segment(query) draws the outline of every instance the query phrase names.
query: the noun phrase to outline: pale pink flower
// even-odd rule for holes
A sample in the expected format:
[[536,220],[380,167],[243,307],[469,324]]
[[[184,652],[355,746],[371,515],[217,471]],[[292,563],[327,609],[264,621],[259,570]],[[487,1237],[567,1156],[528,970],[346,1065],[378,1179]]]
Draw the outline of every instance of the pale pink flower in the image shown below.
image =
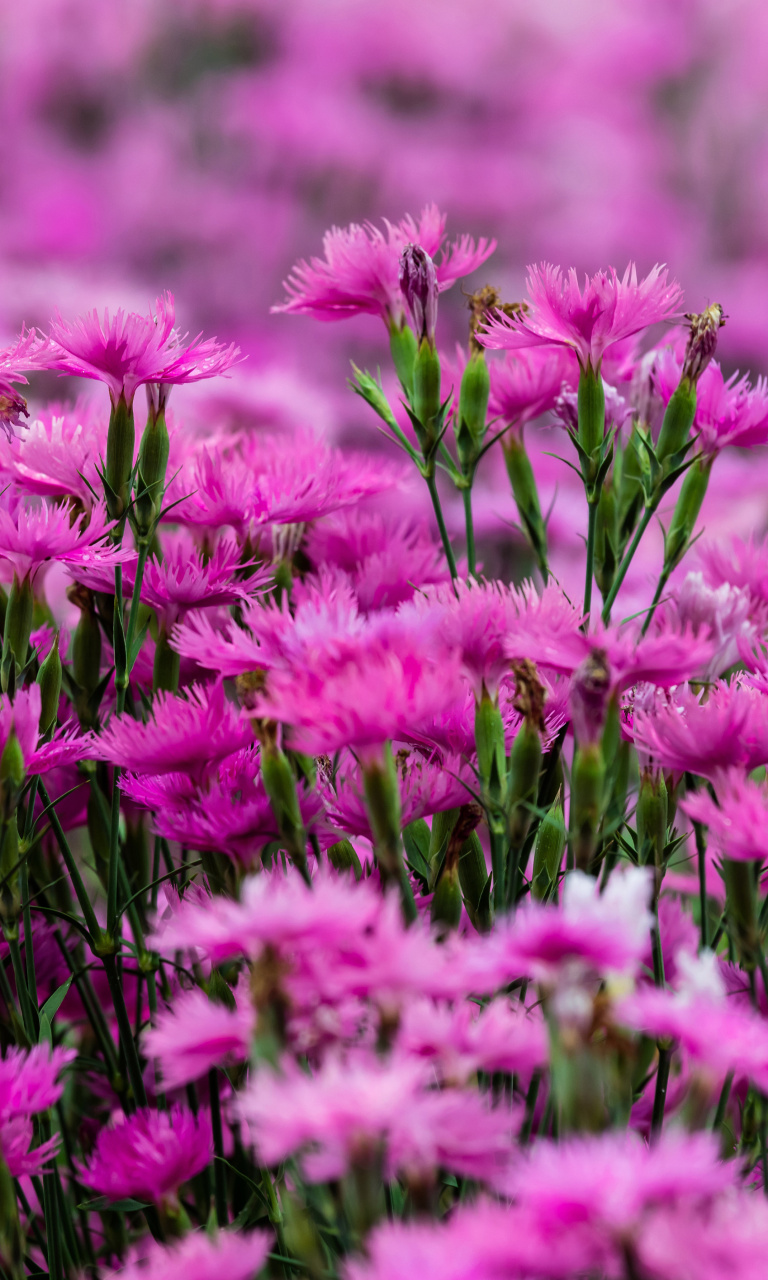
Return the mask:
[[417,223],[408,215],[395,225],[385,220],[386,235],[369,222],[362,225],[352,224],[345,228],[333,227],[324,237],[324,257],[298,262],[285,283],[287,301],[272,310],[306,314],[322,320],[340,319],[363,313],[381,316],[388,323],[401,327],[403,320],[403,300],[399,280],[400,258],[407,244],[417,245],[434,260],[438,289],[444,290],[482,264],[495,249],[495,241],[481,239],[477,244],[466,234],[445,247],[445,217],[433,203],[423,209]]
[[159,1062],[164,1088],[174,1089],[206,1074],[212,1067],[244,1061],[248,1057],[256,1020],[255,1011],[245,1006],[231,1009],[210,999],[198,988],[178,994],[169,1008],[159,1013],[152,1027],[143,1036],[144,1055]]
[[0,351],[0,426],[10,442],[13,438],[13,427],[21,425],[21,414],[25,417],[29,416],[25,399],[15,389],[12,384],[17,381],[25,384],[27,380],[22,374],[22,370],[30,370],[44,367],[44,360],[41,366],[41,354],[45,345],[38,337],[35,331],[23,330],[15,346]]
[[555,984],[563,974],[575,977],[616,973],[634,974],[644,956],[652,917],[649,908],[651,893],[651,872],[646,867],[628,867],[623,873],[611,875],[602,894],[597,879],[578,871],[571,872],[564,880],[561,905],[557,906],[530,902],[518,911],[513,921],[476,945],[468,966],[477,965],[477,989],[494,989],[525,974],[547,985]]
[[689,630],[698,638],[711,638],[716,648],[703,672],[704,677],[715,678],[740,660],[742,651],[764,631],[768,620],[768,608],[758,609],[748,591],[725,582],[716,587],[707,584],[702,573],[698,571],[688,573],[681,583],[673,590],[671,603],[663,608],[662,618],[673,617],[679,620],[684,630]]
[[529,1009],[519,1003],[500,998],[481,1009],[466,1000],[453,1006],[426,1000],[414,1000],[404,1006],[396,1043],[401,1052],[425,1058],[435,1065],[441,1078],[450,1082],[466,1082],[479,1070],[489,1073],[500,1071],[526,1077],[549,1061],[549,1043],[546,1025],[539,1008]]
[[72,375],[94,379],[107,384],[114,405],[122,398],[131,406],[138,387],[146,383],[167,386],[209,378],[226,371],[239,358],[239,349],[233,344],[226,348],[212,339],[201,340],[200,335],[190,343],[175,328],[175,310],[173,296],[167,292],[157,298],[154,315],[151,308],[147,316],[117,310],[112,318],[106,309],[102,319],[96,310],[72,322],[66,322],[59,316],[51,323],[49,343],[45,349],[45,367]]
[[672,316],[679,308],[682,297],[680,287],[667,279],[667,269],[657,266],[639,283],[634,264],[630,264],[621,279],[612,267],[586,279],[583,291],[579,287],[577,274],[572,268],[565,279],[560,268],[547,264],[529,267],[527,308],[509,316],[500,313],[490,321],[480,340],[487,347],[515,349],[539,345],[565,346],[574,350],[581,365],[598,368],[604,352],[610,345]]
[[264,1231],[241,1232],[221,1231],[213,1237],[202,1229],[188,1233],[185,1238],[168,1245],[142,1241],[141,1252],[134,1256],[128,1255],[127,1265],[121,1266],[118,1271],[104,1272],[105,1280],[220,1280],[223,1275],[229,1280],[252,1280],[262,1269],[272,1242],[270,1234]]
[[113,1202],[133,1197],[147,1200],[157,1205],[176,1200],[180,1186],[205,1168],[214,1155],[210,1120],[202,1111],[196,1116],[186,1108],[176,1105],[166,1111],[140,1109],[130,1116],[117,1115],[109,1125],[100,1129],[88,1163],[79,1167],[79,1176],[82,1183]]
[[731,769],[715,775],[712,780],[715,791],[716,800],[705,790],[689,794],[680,802],[680,806],[689,817],[707,826],[716,850],[721,856],[740,861],[761,861],[768,856],[768,793],[764,783],[752,781],[739,769]]
[[714,541],[702,541],[698,547],[698,558],[707,582],[717,589],[726,584],[737,590],[747,592],[752,604],[754,613],[761,626],[764,626],[766,609],[768,605],[768,548],[765,541],[756,541],[753,534],[746,540],[733,535]]
[[649,986],[621,1000],[615,1007],[615,1016],[622,1023],[652,1037],[672,1039],[684,1052],[693,1071],[704,1077],[712,1090],[716,1090],[729,1072],[750,1079],[762,1092],[768,1088],[768,1024],[745,1003],[728,998],[716,956],[706,952],[698,956],[680,952],[676,959],[679,972],[676,991]]
[[699,1212],[680,1213],[676,1206],[660,1206],[649,1216],[639,1241],[638,1252],[641,1266],[653,1275],[678,1280],[719,1280],[728,1275],[744,1280],[763,1280],[768,1242],[768,1205],[763,1194],[732,1190],[703,1206]]

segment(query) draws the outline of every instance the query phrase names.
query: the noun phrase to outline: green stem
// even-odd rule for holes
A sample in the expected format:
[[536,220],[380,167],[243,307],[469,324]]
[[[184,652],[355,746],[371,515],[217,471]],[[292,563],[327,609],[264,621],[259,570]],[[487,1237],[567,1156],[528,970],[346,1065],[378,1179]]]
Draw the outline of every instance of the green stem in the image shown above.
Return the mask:
[[[48,1249],[49,1280],[63,1280],[64,1271],[63,1264],[61,1226],[59,1207],[55,1178],[55,1155],[47,1164],[43,1172],[42,1181],[44,1216]],[[47,1116],[40,1116],[39,1121],[39,1131],[41,1144],[51,1137],[50,1121]]]
[[651,1144],[655,1142],[660,1138],[663,1122],[671,1058],[671,1049],[660,1047],[653,1107],[651,1127]]
[[490,841],[493,883],[493,905],[497,914],[503,911],[505,903],[505,877],[507,844],[505,832],[500,829],[495,829],[495,823],[490,825]]
[[734,1074],[733,1072],[729,1072],[726,1077],[721,1090],[712,1126],[713,1131],[717,1132],[723,1124],[730,1095]]
[[136,1105],[144,1107],[148,1104],[143,1082],[142,1073],[121,983],[118,976],[115,955],[104,955],[103,960],[116,1017],[122,1047],[126,1062],[128,1074]]
[[586,618],[591,612],[594,567],[594,557],[595,537],[598,503],[589,501],[588,508],[588,528],[586,550],[586,575],[584,597],[584,614]]
[[655,504],[645,508],[629,548],[625,554],[618,569],[612,585],[604,604],[602,615],[603,622],[607,624],[610,620],[611,610],[632,561],[644,534],[653,516],[655,509]]
[[524,1121],[520,1133],[520,1146],[524,1147],[530,1139],[533,1125],[536,1104],[542,1076],[541,1069],[534,1069],[526,1096]]
[[119,782],[120,770],[116,764],[113,768],[113,775],[110,822],[110,838],[107,883],[107,903],[106,932],[110,939],[114,939],[118,916],[118,892],[120,851],[119,844],[120,794]]
[[38,1001],[35,962],[32,932],[31,909],[27,859],[25,856],[21,861],[19,869],[19,884],[22,901],[25,947],[26,987],[34,1012],[34,1024],[39,1028],[39,1020],[37,1015]]
[[39,779],[39,790],[61,853],[83,916],[92,943],[101,936],[102,931],[76,863],[69,846],[57,814],[41,778]]
[[464,505],[467,549],[468,573],[470,577],[476,577],[476,552],[474,526],[472,507],[472,490],[470,486],[462,490],[462,496]]
[[708,948],[708,917],[706,875],[706,845],[703,828],[701,822],[693,821],[693,825],[697,852],[699,886],[700,918],[700,938],[702,950]]
[[228,1225],[227,1197],[224,1166],[222,1162],[224,1157],[222,1123],[217,1069],[213,1067],[209,1072],[209,1092],[212,1130],[214,1147],[214,1193],[217,1224],[222,1228]]
[[661,599],[662,594],[667,584],[669,575],[667,571],[663,570],[658,582],[655,594],[650,608],[647,613],[641,631],[641,635],[645,635],[649,627],[656,609]]
[[425,477],[432,502],[448,566],[453,580],[457,579],[458,575],[454,554],[448,536],[434,474]]
[[[268,1168],[263,1168],[261,1172],[261,1185],[266,1197],[268,1206],[268,1216],[270,1223],[274,1228],[280,1254],[285,1257],[289,1255],[285,1239],[283,1224],[283,1217]],[[286,1278],[290,1277],[290,1271],[286,1264],[282,1264]]]
[[[22,962],[18,936],[14,936],[13,931],[4,931],[12,963],[21,1013],[25,1031],[33,1044],[37,1042],[38,1032],[37,1011],[33,1009]],[[28,940],[27,947],[31,945]]]
[[133,666],[131,658],[131,651],[136,631],[139,605],[145,567],[149,552],[150,544],[148,538],[140,538],[138,544],[138,558],[135,579],[132,593],[126,640],[126,652],[127,656],[126,671],[126,686]]

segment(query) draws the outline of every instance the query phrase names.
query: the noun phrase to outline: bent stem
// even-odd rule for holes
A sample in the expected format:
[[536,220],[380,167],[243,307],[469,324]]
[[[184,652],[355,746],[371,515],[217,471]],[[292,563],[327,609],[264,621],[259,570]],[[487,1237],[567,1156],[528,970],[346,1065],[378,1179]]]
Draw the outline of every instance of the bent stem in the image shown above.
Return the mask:
[[440,535],[452,580],[456,580],[458,576],[457,566],[445,523],[434,474],[424,476],[433,505]]

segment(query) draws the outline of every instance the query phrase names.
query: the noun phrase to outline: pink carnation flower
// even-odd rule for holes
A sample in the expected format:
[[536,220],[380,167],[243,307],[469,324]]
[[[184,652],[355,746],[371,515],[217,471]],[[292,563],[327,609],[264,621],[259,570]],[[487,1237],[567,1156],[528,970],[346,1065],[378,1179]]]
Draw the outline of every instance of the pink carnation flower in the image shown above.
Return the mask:
[[112,569],[132,554],[128,550],[114,547],[107,540],[110,526],[104,507],[96,507],[88,514],[78,514],[71,504],[56,504],[45,498],[33,501],[6,495],[0,499],[0,559],[11,565],[20,579],[35,578],[42,568],[53,562],[61,563],[72,569],[96,564]]
[[621,874],[612,874],[602,894],[597,880],[579,871],[571,872],[564,881],[561,906],[546,906],[532,902],[519,910],[512,922],[475,946],[473,963],[477,966],[475,989],[495,989],[522,975],[527,975],[547,985],[556,984],[561,975],[606,975],[613,972],[633,974],[644,956],[652,917],[648,907],[651,895],[651,872],[645,867],[629,867]]
[[398,1171],[423,1181],[441,1167],[480,1180],[493,1180],[506,1165],[511,1149],[512,1113],[500,1107],[492,1111],[476,1091],[431,1091],[424,1088],[428,1073],[425,1064],[413,1059],[394,1059],[384,1063],[361,1054],[344,1061],[329,1057],[311,1076],[289,1067],[281,1078],[265,1070],[256,1074],[236,1103],[237,1117],[244,1123],[261,1161],[271,1166],[291,1155],[304,1151],[301,1164],[309,1181],[324,1181],[342,1176],[353,1162],[368,1162],[381,1144],[389,1177]]
[[223,1231],[212,1237],[204,1229],[189,1233],[184,1239],[169,1245],[143,1241],[141,1253],[133,1257],[117,1271],[103,1273],[106,1280],[221,1280],[222,1275],[228,1280],[253,1280],[266,1261],[271,1242],[270,1233],[259,1231],[243,1232]]
[[752,534],[747,541],[733,535],[714,541],[702,541],[698,547],[698,558],[707,582],[715,589],[725,585],[748,593],[754,611],[762,624],[768,607],[768,548],[765,541],[756,541]]
[[680,1213],[676,1206],[660,1207],[649,1216],[638,1247],[639,1263],[651,1275],[686,1280],[719,1280],[728,1275],[744,1280],[762,1280],[768,1248],[768,1207],[764,1196],[756,1193],[732,1191],[702,1206],[698,1212]]
[[494,360],[489,363],[490,383],[489,413],[514,427],[518,435],[527,423],[554,408],[564,384],[572,384],[578,379],[578,365],[571,352],[563,348],[533,348],[514,354],[507,353],[503,360]]
[[207,685],[191,685],[182,696],[160,691],[155,697],[150,718],[145,724],[126,714],[113,718],[102,732],[90,740],[93,756],[134,772],[160,774],[187,770],[196,778],[200,778],[210,764],[253,742],[253,731],[237,705],[228,700],[221,681]]
[[669,1133],[651,1149],[633,1134],[614,1132],[595,1137],[572,1138],[558,1144],[546,1141],[538,1142],[527,1157],[516,1164],[508,1180],[507,1189],[521,1207],[529,1210],[542,1232],[555,1234],[581,1225],[608,1246],[614,1244],[620,1248],[641,1228],[645,1214],[655,1207],[689,1201],[706,1203],[735,1183],[735,1163],[718,1160],[717,1139],[710,1133]]
[[385,220],[386,235],[369,222],[362,225],[352,224],[345,228],[333,227],[324,237],[324,259],[315,257],[297,264],[285,284],[287,301],[272,310],[310,315],[319,320],[335,320],[362,313],[381,316],[387,323],[400,328],[405,317],[399,279],[400,257],[408,244],[417,245],[434,260],[438,289],[446,290],[459,278],[472,272],[488,258],[495,248],[495,241],[481,239],[477,244],[466,234],[445,247],[445,217],[434,204],[424,207],[417,223],[408,215],[395,225]]
[[740,861],[763,861],[768,855],[766,832],[768,828],[768,793],[764,784],[752,781],[736,768],[713,776],[716,800],[705,790],[687,795],[680,803],[680,808],[691,818],[702,823],[709,828],[710,838],[721,856]]
[[34,330],[28,331],[23,330],[15,346],[0,351],[0,426],[10,442],[13,438],[13,427],[21,425],[21,415],[28,417],[27,402],[13,387],[14,382],[27,383],[21,371],[36,369],[45,366],[41,362],[41,356],[44,346]]
[[677,774],[689,771],[710,779],[728,768],[740,766],[750,770],[768,760],[768,726],[766,720],[764,695],[746,685],[718,683],[709,690],[706,697],[684,689],[676,691],[674,699],[662,700],[658,698],[649,706],[636,711],[630,732],[636,749],[659,767]]
[[42,774],[88,757],[90,753],[90,740],[73,729],[65,726],[57,730],[49,742],[40,743],[41,689],[37,683],[18,689],[13,701],[6,695],[0,695],[0,757],[12,733],[16,736],[26,774]]
[[130,1116],[118,1115],[111,1124],[99,1130],[94,1149],[87,1164],[79,1166],[79,1177],[84,1184],[112,1202],[135,1197],[158,1205],[176,1199],[179,1188],[208,1165],[214,1154],[210,1121],[204,1113],[195,1114],[178,1104],[167,1111],[140,1109]]
[[73,408],[55,405],[46,407],[13,438],[2,460],[2,468],[23,493],[54,498],[74,498],[86,508],[94,506],[94,493],[101,493],[101,484],[98,474],[98,462],[106,447],[107,419],[94,403],[83,401]]
[[58,1078],[61,1072],[76,1056],[75,1051],[61,1048],[51,1049],[44,1044],[27,1050],[11,1047],[0,1061],[0,1154],[12,1176],[17,1177],[27,1174],[39,1174],[47,1161],[56,1153],[59,1143],[57,1136],[30,1150],[33,1136],[32,1116],[48,1109],[61,1097],[64,1087]]
[[518,1003],[501,998],[493,1001],[481,1010],[466,1000],[453,1007],[424,1000],[415,1000],[404,1007],[397,1038],[398,1049],[407,1054],[425,1058],[436,1066],[441,1079],[452,1083],[468,1081],[478,1070],[490,1073],[499,1071],[528,1077],[534,1069],[543,1067],[549,1062],[549,1043],[546,1025],[539,1009],[530,1010]]
[[321,520],[308,530],[304,550],[315,567],[328,571],[333,565],[346,576],[363,611],[393,608],[412,597],[419,588],[449,580],[449,575],[443,550],[433,539],[425,526],[406,519],[393,520],[380,513],[351,508]]
[[768,1088],[768,1026],[748,1005],[728,997],[716,958],[710,951],[697,957],[683,952],[675,957],[679,973],[676,990],[648,987],[625,998],[615,1008],[615,1017],[624,1024],[652,1037],[672,1039],[682,1048],[692,1069],[704,1078],[711,1091],[715,1093],[729,1071],[749,1079],[763,1092]]
[[159,1062],[165,1089],[174,1089],[206,1074],[212,1067],[247,1060],[256,1022],[255,1012],[247,1007],[231,1009],[210,999],[202,990],[195,989],[178,994],[170,1008],[159,1013],[152,1028],[144,1034],[143,1043],[145,1055]]
[[102,319],[96,310],[70,323],[58,316],[51,324],[49,342],[45,350],[45,367],[68,374],[102,381],[108,386],[112,402],[116,404],[122,398],[131,406],[137,387],[147,383],[167,386],[209,378],[224,372],[238,360],[240,350],[233,344],[227,348],[212,339],[202,341],[199,336],[190,343],[175,330],[175,310],[173,296],[165,292],[156,300],[155,311],[145,316],[118,310],[112,318],[106,309]]
[[[727,446],[749,448],[768,443],[768,380],[761,378],[752,388],[746,376],[740,378],[736,372],[726,380],[718,363],[713,360],[704,371],[697,384],[697,406],[692,430],[699,435],[699,444],[704,454],[715,455]],[[682,363],[671,348],[665,348],[655,362],[653,376],[654,384],[664,403],[668,402],[679,383],[682,372]]]
[[526,308],[512,316],[499,314],[490,321],[485,332],[478,336],[486,347],[515,349],[539,345],[565,346],[574,350],[582,367],[598,368],[604,352],[609,346],[673,315],[679,308],[682,297],[680,287],[667,279],[666,269],[656,265],[645,279],[638,282],[635,266],[630,263],[621,279],[612,267],[586,279],[583,291],[579,289],[577,274],[572,268],[564,281],[561,269],[548,264],[529,267],[527,286],[530,301]]

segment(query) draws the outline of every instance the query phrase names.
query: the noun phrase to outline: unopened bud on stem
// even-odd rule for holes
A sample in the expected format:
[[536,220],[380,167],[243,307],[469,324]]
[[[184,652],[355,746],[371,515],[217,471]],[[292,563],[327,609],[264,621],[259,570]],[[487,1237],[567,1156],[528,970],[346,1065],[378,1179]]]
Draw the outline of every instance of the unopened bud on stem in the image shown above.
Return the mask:
[[419,245],[407,244],[400,259],[399,284],[411,316],[419,343],[426,340],[430,346],[434,347],[437,316],[438,286],[434,263],[431,257]]

